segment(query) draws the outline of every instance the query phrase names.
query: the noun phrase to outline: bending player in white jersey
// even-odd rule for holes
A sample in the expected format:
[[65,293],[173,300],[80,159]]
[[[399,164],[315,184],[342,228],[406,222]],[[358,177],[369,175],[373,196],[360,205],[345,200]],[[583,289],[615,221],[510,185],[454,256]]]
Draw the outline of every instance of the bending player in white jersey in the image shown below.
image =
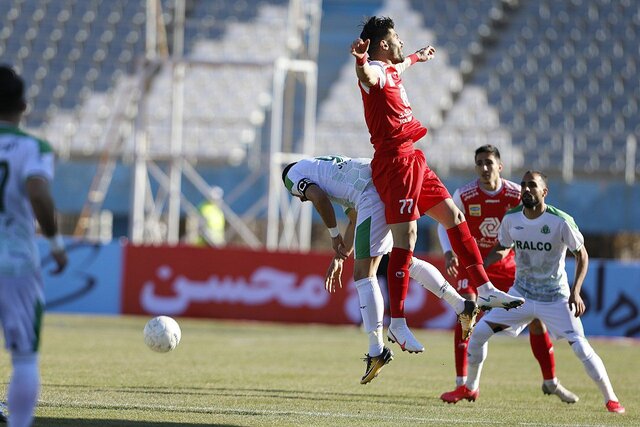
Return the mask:
[[[544,322],[553,336],[567,339],[573,351],[583,364],[587,373],[598,386],[603,395],[606,409],[611,412],[622,413],[626,410],[619,402],[602,361],[586,339],[580,317],[585,311],[585,305],[579,293],[588,269],[588,256],[584,243],[584,239],[572,217],[560,210],[545,203],[548,190],[546,177],[540,171],[527,171],[524,176],[521,185],[522,205],[507,212],[502,221],[498,234],[498,243],[484,261],[487,266],[503,258],[511,248],[515,248],[516,273],[515,282],[509,291],[510,294],[526,298],[524,303],[517,311],[494,310],[484,316],[475,328],[468,345],[468,377],[465,384],[442,396],[443,401],[454,403],[463,399],[475,401],[479,394],[480,373],[487,354],[488,340],[496,333],[502,331],[516,337],[535,317]],[[567,248],[576,256],[576,268],[573,286],[569,287],[565,266]]]
[[[325,285],[330,292],[335,291],[336,285],[341,287],[341,277],[343,262],[355,248],[354,279],[359,298],[364,327],[369,337],[369,350],[366,358],[367,366],[361,384],[369,383],[393,357],[392,351],[383,345],[383,323],[384,309],[383,298],[377,281],[376,272],[382,256],[390,251],[393,245],[390,229],[385,220],[384,207],[371,180],[370,159],[351,159],[346,157],[328,156],[302,160],[286,166],[282,175],[284,183],[289,192],[303,201],[311,201],[329,230],[336,255],[332,261],[327,273]],[[465,300],[449,284],[434,266],[413,256],[409,271],[410,277],[415,279],[425,288],[449,303],[458,315],[465,331],[473,329],[478,309],[475,302]],[[343,238],[338,229],[334,210],[331,201],[335,202],[346,208],[349,223]],[[405,322],[398,334],[413,337]],[[404,349],[406,343],[397,342]],[[394,341],[388,330],[389,340]]]
[[38,351],[41,323],[44,306],[44,297],[39,255],[35,239],[34,217],[38,221],[45,236],[49,238],[52,256],[57,265],[55,273],[63,270],[68,262],[61,237],[57,233],[54,204],[48,187],[53,175],[53,153],[48,143],[26,134],[18,128],[21,117],[26,108],[23,80],[8,66],[0,66],[0,320],[4,332],[5,346],[10,353],[13,369],[7,392],[9,413],[8,422],[13,427],[31,426],[40,388]]

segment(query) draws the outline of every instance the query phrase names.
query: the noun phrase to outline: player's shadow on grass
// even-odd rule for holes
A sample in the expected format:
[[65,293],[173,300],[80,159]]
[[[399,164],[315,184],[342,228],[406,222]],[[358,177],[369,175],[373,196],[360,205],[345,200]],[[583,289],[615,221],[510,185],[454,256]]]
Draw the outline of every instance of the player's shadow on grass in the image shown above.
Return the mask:
[[33,427],[90,427],[107,426],[130,427],[199,427],[207,426],[216,427],[239,427],[239,425],[231,424],[220,424],[214,423],[210,424],[194,423],[165,422],[153,421],[134,421],[111,419],[84,419],[62,418],[36,417]]

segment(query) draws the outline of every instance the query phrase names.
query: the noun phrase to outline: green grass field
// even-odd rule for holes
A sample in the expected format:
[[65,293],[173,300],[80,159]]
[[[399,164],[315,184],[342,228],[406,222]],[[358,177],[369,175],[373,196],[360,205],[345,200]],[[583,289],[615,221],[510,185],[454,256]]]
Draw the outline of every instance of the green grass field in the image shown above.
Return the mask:
[[[638,342],[591,340],[593,346],[604,360],[615,388],[627,411],[625,415],[607,414],[598,390],[564,340],[556,343],[557,373],[564,385],[580,395],[581,401],[574,405],[563,404],[554,396],[542,395],[540,374],[526,338],[495,337],[491,342],[478,401],[446,405],[438,399],[441,393],[453,388],[454,374],[451,332],[417,330],[416,336],[428,347],[423,355],[404,354],[394,344],[395,359],[366,387],[358,384],[365,367],[361,358],[366,349],[366,336],[356,327],[311,326],[179,319],[182,329],[182,342],[175,351],[165,354],[154,353],[146,348],[142,339],[142,330],[147,318],[51,315],[46,316],[41,357],[43,386],[35,426],[133,426],[184,425],[266,426],[309,425],[321,426],[480,425],[570,426],[640,425],[640,346]],[[0,358],[0,369],[4,383],[8,382],[9,360],[5,351]]]

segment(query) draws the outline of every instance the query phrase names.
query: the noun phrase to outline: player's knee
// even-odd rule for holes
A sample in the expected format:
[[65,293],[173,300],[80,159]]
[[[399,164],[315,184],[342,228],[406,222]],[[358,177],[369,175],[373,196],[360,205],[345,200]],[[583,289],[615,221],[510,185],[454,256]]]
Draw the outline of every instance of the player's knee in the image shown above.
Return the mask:
[[25,340],[23,336],[22,331],[18,326],[8,325],[5,329],[5,334],[6,346],[12,354],[26,351],[25,350],[24,345]]
[[477,345],[473,345],[470,341],[467,348],[467,358],[469,364],[474,365],[478,365],[483,362],[486,358],[488,351],[488,345],[485,341],[481,346]]
[[376,273],[372,267],[369,262],[358,262],[362,260],[356,260],[354,263],[354,271],[353,275],[354,281],[358,281],[368,277],[374,277]]
[[595,352],[585,337],[578,336],[569,340],[572,349],[576,355],[581,361],[585,361],[591,358]]
[[486,322],[482,321],[476,325],[467,345],[468,361],[472,364],[479,364],[486,358],[487,350],[487,342],[494,333],[490,326]]
[[471,336],[470,340],[480,344],[483,344],[489,340],[494,333],[493,329],[491,327],[486,321],[480,321],[475,327]]

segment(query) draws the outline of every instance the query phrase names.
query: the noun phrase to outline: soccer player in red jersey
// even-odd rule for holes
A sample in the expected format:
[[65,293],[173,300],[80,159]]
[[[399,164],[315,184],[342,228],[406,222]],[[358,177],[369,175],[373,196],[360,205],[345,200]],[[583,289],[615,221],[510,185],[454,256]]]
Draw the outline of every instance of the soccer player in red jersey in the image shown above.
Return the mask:
[[471,286],[477,288],[480,307],[516,308],[525,301],[509,295],[495,288],[490,282],[483,267],[481,255],[461,211],[454,204],[450,195],[438,177],[427,165],[424,153],[414,148],[414,143],[427,134],[427,130],[414,116],[400,76],[406,69],[418,62],[425,62],[434,58],[435,50],[432,46],[422,48],[405,58],[403,52],[403,43],[396,32],[392,18],[373,16],[364,23],[360,37],[351,44],[351,54],[356,58],[356,72],[364,106],[364,114],[375,152],[371,165],[373,182],[385,206],[385,215],[392,232],[394,245],[389,258],[388,271],[388,281],[391,322],[388,331],[388,339],[398,343],[404,351],[422,352],[424,348],[415,338],[407,326],[404,314],[404,304],[409,282],[408,270],[412,256],[417,234],[417,220],[422,213],[430,216],[445,226],[454,250],[468,274]]
[[[500,177],[503,167],[498,148],[492,145],[484,145],[475,150],[475,170],[479,177],[454,191],[453,200],[457,207],[462,210],[468,222],[470,231],[477,243],[483,259],[497,243],[498,229],[503,217],[508,210],[519,205],[521,197],[521,185]],[[529,334],[532,351],[540,366],[544,380],[542,389],[545,394],[556,394],[563,402],[572,403],[578,402],[578,397],[560,384],[555,375],[555,361],[552,342],[544,324],[536,318],[529,326]],[[458,257],[452,249],[445,229],[440,225],[438,229],[439,239],[445,255],[447,273],[454,278],[454,287],[464,298],[476,300],[476,291],[468,285],[469,279],[465,270],[459,269]],[[514,282],[516,269],[513,250],[506,257],[486,268],[487,276],[497,288],[507,292]],[[467,374],[467,355],[468,337],[463,337],[461,328],[456,324],[454,335],[454,347],[456,370],[456,388],[465,383]]]

